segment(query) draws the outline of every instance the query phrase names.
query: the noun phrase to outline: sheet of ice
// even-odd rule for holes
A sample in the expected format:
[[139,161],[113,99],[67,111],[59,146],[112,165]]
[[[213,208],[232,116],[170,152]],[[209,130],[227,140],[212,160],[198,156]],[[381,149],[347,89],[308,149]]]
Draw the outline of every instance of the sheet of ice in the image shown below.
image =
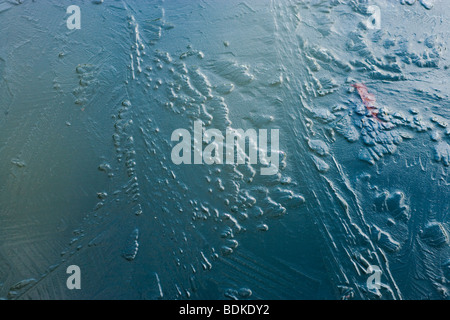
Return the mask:
[[[449,3],[445,1],[376,1],[381,14],[381,29],[373,29],[367,22],[372,16],[371,1],[156,1],[86,1],[81,4],[81,29],[68,30],[66,4],[56,0],[42,1],[0,1],[0,189],[0,297],[11,299],[410,299],[446,299],[449,288],[449,130],[447,124],[450,118],[448,76]],[[280,171],[274,175],[260,175],[263,164],[174,165],[171,160],[171,133],[180,127],[192,132],[196,120],[201,120],[206,129],[280,129]],[[66,289],[67,266],[78,265],[83,275],[82,290]],[[377,292],[366,286],[371,264],[380,268],[382,286]],[[364,84],[374,99],[368,108],[354,84]]]

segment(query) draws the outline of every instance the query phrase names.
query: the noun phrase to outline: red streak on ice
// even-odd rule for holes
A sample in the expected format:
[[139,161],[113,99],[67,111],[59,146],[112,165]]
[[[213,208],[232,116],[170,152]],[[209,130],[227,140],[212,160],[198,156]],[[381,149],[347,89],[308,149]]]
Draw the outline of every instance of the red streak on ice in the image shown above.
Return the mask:
[[369,93],[367,88],[364,84],[360,83],[356,83],[358,84],[352,84],[352,87],[356,88],[359,95],[363,103],[372,116],[374,118],[378,120],[378,121],[382,121],[382,120],[378,118],[378,110],[376,106],[376,99],[374,94]]

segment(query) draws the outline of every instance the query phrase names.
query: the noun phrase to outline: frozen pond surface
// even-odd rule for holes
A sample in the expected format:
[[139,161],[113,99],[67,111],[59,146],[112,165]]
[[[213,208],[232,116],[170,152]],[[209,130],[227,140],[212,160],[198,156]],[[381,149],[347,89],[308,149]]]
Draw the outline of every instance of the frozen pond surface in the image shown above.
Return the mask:
[[[448,299],[450,275],[449,172],[450,159],[449,18],[450,3],[446,0],[407,0],[151,1],[77,1],[81,14],[80,29],[67,29],[69,1],[0,0],[0,298],[14,299]],[[192,133],[199,119],[206,129],[278,129],[280,165],[277,175],[260,175],[263,164],[173,164],[171,132],[182,127]],[[79,265],[82,275],[81,290],[69,290],[66,285],[68,265]],[[380,281],[374,288],[367,281],[374,269],[368,266],[379,267]]]

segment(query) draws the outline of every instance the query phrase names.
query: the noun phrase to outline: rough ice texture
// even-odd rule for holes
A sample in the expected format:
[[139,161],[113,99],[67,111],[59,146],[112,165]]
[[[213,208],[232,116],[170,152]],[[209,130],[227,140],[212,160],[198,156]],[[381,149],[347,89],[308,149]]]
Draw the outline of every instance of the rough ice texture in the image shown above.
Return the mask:
[[[368,1],[217,1],[212,5],[196,2],[87,1],[81,6],[81,30],[66,29],[67,10],[60,1],[23,1],[0,1],[0,159],[0,298],[15,299],[380,299],[447,299],[450,270],[448,227],[449,190],[448,167],[450,161],[449,142],[448,29],[449,1],[409,1],[378,4],[382,13],[381,30],[371,29],[367,21],[372,17]],[[280,169],[275,175],[261,176],[260,169],[268,164],[173,165],[171,133],[180,127],[192,132],[194,121],[201,120],[206,129],[280,129]],[[82,269],[82,290],[66,289],[66,268],[73,263]],[[366,288],[370,265],[380,267],[382,286],[377,293]]]

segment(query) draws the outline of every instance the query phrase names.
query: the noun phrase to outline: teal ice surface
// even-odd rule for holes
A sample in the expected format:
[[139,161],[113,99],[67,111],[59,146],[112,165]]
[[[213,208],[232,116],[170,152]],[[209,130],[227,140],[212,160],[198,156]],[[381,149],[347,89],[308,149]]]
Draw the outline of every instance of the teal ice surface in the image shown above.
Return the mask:
[[[449,101],[449,1],[280,0],[276,1],[80,1],[80,29],[67,29],[69,1],[0,1],[0,284],[0,297],[11,299],[448,299],[450,274],[449,221],[450,106]],[[261,164],[173,165],[171,133],[180,127],[192,132],[194,121],[202,120],[206,129],[280,129],[280,172],[275,175],[260,175]],[[364,83],[376,99],[376,112],[368,110],[351,84]],[[81,290],[68,290],[66,267],[77,264],[81,271]],[[381,272],[379,288],[374,289],[367,282],[375,267]]]

